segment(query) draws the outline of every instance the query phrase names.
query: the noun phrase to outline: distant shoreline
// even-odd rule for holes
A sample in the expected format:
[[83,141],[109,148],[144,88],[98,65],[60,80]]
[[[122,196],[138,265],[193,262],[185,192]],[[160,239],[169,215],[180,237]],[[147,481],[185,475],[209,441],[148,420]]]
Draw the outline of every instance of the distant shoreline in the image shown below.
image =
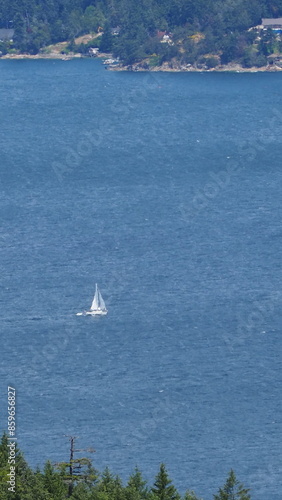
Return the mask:
[[[111,65],[106,66],[106,69],[113,71],[147,72],[196,72],[203,73],[226,72],[249,73],[264,72],[269,73],[282,71],[282,67],[271,65],[260,67],[254,67],[246,68],[236,63],[230,63],[226,65],[220,65],[210,69],[200,68],[191,65],[186,67],[182,65],[171,67],[166,63],[161,66],[157,66],[149,68],[142,67],[142,63],[136,63],[131,66]],[[51,53],[42,53],[33,55],[29,54],[7,54],[2,56],[0,60],[40,60],[44,59],[55,60],[64,60],[64,61],[76,59],[91,59],[80,53],[66,54],[62,54],[55,52]],[[102,53],[94,58],[109,58],[113,56],[110,54],[102,54]]]
[[274,66],[267,66],[259,68],[255,67],[247,68],[242,67],[238,65],[234,65],[234,68],[228,65],[224,66],[225,65],[210,69],[198,68],[194,67],[188,68],[168,68],[160,66],[147,69],[141,68],[135,69],[131,69],[127,67],[109,67],[108,69],[112,71],[151,72],[183,72],[187,73],[191,72],[206,73],[221,73],[225,72],[234,73],[251,73],[264,72],[269,73],[278,72],[282,71],[282,68]]
[[10,60],[41,59],[51,59],[66,60],[70,60],[76,58],[82,58],[82,54],[74,54],[70,56],[69,55],[54,53],[47,54],[41,53],[33,55],[29,54],[8,54],[1,56],[0,61],[3,60]]
[[142,62],[133,64],[132,66],[113,65],[106,68],[112,71],[125,71],[142,72],[146,71],[155,72],[192,72],[205,73],[224,72],[247,73],[251,73],[264,72],[269,73],[282,71],[282,67],[274,65],[269,65],[261,67],[252,67],[248,68],[244,67],[237,63],[231,63],[224,65],[219,65],[213,68],[208,68],[198,67],[191,65],[184,65],[174,60],[173,64],[169,63],[165,63],[161,66],[149,67],[151,68],[144,67]]

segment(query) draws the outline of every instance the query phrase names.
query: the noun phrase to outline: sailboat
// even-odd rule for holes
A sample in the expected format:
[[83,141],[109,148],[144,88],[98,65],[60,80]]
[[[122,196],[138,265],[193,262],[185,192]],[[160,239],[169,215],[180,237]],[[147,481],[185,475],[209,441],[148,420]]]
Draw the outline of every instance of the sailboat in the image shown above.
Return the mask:
[[95,294],[89,311],[85,311],[81,313],[77,313],[78,316],[84,315],[97,316],[102,316],[106,315],[108,311],[107,312],[106,306],[99,289],[97,283],[96,284]]

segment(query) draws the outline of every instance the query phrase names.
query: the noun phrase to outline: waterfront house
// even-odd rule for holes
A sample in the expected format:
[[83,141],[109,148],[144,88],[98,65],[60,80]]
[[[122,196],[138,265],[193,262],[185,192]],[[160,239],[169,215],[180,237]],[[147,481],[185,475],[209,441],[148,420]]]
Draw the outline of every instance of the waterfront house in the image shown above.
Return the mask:
[[98,56],[99,52],[99,48],[95,47],[91,47],[90,49],[89,47],[89,55],[93,57],[94,57]]
[[282,55],[279,53],[275,53],[273,54],[272,54],[267,57],[268,63],[269,65],[273,65],[278,67],[281,68],[282,68]]
[[263,18],[262,21],[262,25],[264,30],[268,29],[272,29],[273,31],[280,32],[282,31],[282,17],[278,18]]
[[111,28],[111,35],[114,36],[118,36],[120,33],[121,28],[118,26],[116,27]]
[[5,42],[9,41],[12,42],[13,40],[14,33],[14,29],[0,29],[0,42]]

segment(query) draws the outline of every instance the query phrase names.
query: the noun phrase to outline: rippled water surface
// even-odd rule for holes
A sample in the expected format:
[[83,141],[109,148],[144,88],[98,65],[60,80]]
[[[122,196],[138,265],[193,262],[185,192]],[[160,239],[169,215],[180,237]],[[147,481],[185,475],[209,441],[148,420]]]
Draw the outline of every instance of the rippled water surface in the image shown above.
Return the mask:
[[[136,463],[151,482],[162,460],[181,493],[189,487],[208,500],[224,482],[231,467],[252,491],[252,500],[280,500],[282,466],[281,437],[281,276],[281,184],[282,74],[177,74],[108,72],[98,60],[50,61],[0,61],[1,142],[0,155],[1,224],[0,239],[2,332],[1,337],[1,429],[6,429],[6,397],[7,383],[17,388],[17,439],[29,463],[42,465],[47,457],[55,462],[66,459],[69,446],[64,434],[80,436],[78,448],[95,447],[94,465],[101,470],[107,465],[126,479]],[[108,316],[98,319],[74,315],[91,304],[97,281],[109,310]]]

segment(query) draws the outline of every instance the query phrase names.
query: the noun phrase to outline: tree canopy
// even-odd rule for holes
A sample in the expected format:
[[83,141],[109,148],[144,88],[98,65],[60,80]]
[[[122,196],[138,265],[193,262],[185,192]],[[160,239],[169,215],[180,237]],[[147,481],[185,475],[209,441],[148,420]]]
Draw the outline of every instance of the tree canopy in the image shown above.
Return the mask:
[[214,500],[250,500],[251,498],[249,494],[250,490],[245,488],[237,479],[235,474],[232,468],[224,486],[220,488],[218,494],[214,495]]
[[[180,495],[169,476],[165,464],[161,464],[152,486],[147,483],[138,467],[135,467],[126,484],[124,484],[120,477],[113,474],[107,467],[101,474],[94,468],[90,459],[86,458],[78,458],[74,455],[80,451],[71,447],[70,460],[56,464],[47,461],[43,469],[34,470],[29,466],[20,450],[15,444],[14,459],[9,463],[10,452],[8,447],[11,443],[4,432],[0,444],[0,500],[136,500],[201,500],[193,491],[187,490],[184,496]],[[214,495],[214,500],[250,500],[249,490],[239,483],[232,469],[226,482],[217,495]],[[15,491],[9,491],[9,473],[12,462],[15,468],[16,482]]]
[[[197,62],[211,67],[219,62],[210,55],[221,57],[221,63],[237,61],[247,66],[254,65],[260,66],[265,64],[267,55],[280,51],[281,40],[264,32],[261,40],[255,40],[254,33],[247,31],[261,22],[262,17],[275,17],[282,16],[282,0],[202,0],[118,0],[0,0],[0,28],[11,28],[15,30],[13,47],[23,52],[34,54],[47,45],[63,41],[70,41],[83,34],[104,30],[104,35],[95,41],[106,51],[113,52],[127,65],[151,56],[150,64],[157,64],[176,58],[184,63]],[[1,41],[0,51],[4,53],[11,47]],[[119,28],[118,33],[112,33],[115,27]],[[162,40],[164,34],[171,40]],[[83,51],[83,47],[76,49]]]

